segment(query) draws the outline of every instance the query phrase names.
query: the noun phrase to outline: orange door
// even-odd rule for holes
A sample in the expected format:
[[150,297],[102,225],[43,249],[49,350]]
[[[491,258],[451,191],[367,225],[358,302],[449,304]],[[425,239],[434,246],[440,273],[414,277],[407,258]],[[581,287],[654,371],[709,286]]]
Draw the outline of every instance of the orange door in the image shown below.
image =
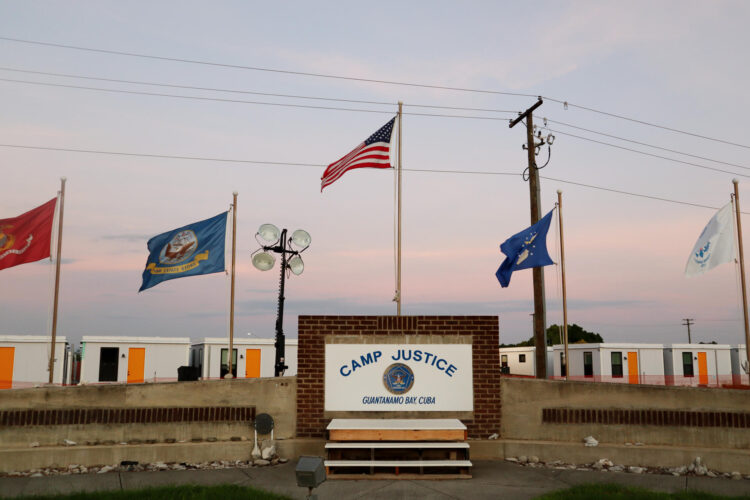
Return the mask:
[[128,359],[127,383],[144,383],[145,348],[129,348]]
[[628,352],[628,364],[629,384],[638,384],[639,380],[638,353],[636,352]]
[[260,378],[260,367],[261,353],[260,349],[246,349],[245,360],[246,368],[245,370],[246,374],[246,378]]
[[10,389],[12,386],[14,362],[14,347],[0,347],[0,389]]
[[708,378],[707,361],[706,352],[698,352],[697,355],[698,361],[699,383],[701,385],[708,385]]

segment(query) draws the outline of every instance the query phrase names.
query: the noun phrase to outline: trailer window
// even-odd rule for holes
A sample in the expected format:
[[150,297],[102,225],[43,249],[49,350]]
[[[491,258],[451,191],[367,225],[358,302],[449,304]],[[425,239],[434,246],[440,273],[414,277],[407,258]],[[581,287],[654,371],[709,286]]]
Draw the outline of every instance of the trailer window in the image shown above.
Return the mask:
[[584,351],[583,355],[584,369],[584,376],[589,377],[593,376],[593,356],[591,351]]
[[694,377],[693,361],[693,357],[692,352],[682,352],[683,375],[686,377]]
[[623,373],[622,352],[611,352],[611,365],[612,377],[622,377]]

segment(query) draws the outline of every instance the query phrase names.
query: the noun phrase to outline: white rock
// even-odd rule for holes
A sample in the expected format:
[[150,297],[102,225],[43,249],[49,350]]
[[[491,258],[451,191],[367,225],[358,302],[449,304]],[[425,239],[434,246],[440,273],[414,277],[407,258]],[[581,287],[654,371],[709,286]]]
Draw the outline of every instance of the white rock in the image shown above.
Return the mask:
[[687,473],[688,471],[688,467],[686,466],[681,466],[671,470],[673,474],[674,473],[677,473],[677,475],[683,475]]
[[103,474],[111,471],[115,469],[114,468],[113,466],[105,465],[96,473],[101,474]]
[[30,477],[42,477],[44,476],[41,472],[38,472],[31,474]]
[[634,444],[630,442],[626,442],[625,445],[626,446],[631,446]]
[[533,464],[535,464],[539,463],[540,459],[536,456],[530,456],[529,458],[529,462]]
[[517,463],[518,461],[518,459],[514,457],[508,457],[504,459],[507,461]]
[[706,470],[708,469],[703,466],[699,466],[695,468],[695,471],[696,475],[701,476],[705,476],[708,471]]
[[271,445],[270,447],[262,449],[261,458],[265,460],[270,460],[276,456],[276,447],[275,445]]
[[288,461],[288,459],[284,458],[279,458],[279,463],[282,464],[287,463]]
[[588,436],[584,438],[584,442],[585,446],[589,447],[593,447],[598,446],[599,442],[592,436]]
[[270,465],[270,461],[262,459],[258,459],[253,462],[254,465],[259,466],[265,466]]
[[493,433],[487,438],[490,440],[495,440],[499,438],[499,434],[495,433]]
[[636,474],[642,474],[645,470],[645,468],[636,466],[631,466],[627,468],[628,472]]
[[710,470],[706,472],[706,475],[709,477],[717,477],[717,474]]
[[636,442],[635,445],[636,446],[644,446],[644,443],[640,442]]
[[624,467],[621,465],[615,465],[609,468],[609,470],[613,472],[620,472],[624,471]]
[[521,456],[519,456],[518,459],[519,463],[524,464],[526,464],[528,461],[528,457],[523,455]]
[[700,458],[699,456],[695,458],[694,463],[696,467],[700,466],[702,462],[701,456]]
[[251,457],[256,460],[261,458],[261,451],[256,441],[253,449],[251,453]]
[[731,473],[731,479],[734,480],[738,480],[742,479],[742,474],[736,471],[735,471]]
[[76,446],[77,444],[77,443],[71,440],[65,439],[64,440],[64,444],[67,446]]
[[29,446],[32,448],[39,447],[40,445],[40,443],[36,441],[32,442],[31,442]]

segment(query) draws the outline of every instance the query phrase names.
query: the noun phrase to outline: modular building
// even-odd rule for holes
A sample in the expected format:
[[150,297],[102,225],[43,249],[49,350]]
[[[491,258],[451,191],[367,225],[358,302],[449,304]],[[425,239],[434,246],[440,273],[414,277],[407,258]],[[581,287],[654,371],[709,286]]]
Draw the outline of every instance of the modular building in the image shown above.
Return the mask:
[[81,362],[80,383],[138,383],[177,380],[178,367],[188,365],[190,345],[190,338],[106,336],[83,336],[81,344]]
[[[38,385],[47,384],[49,380],[49,366],[51,342],[51,336],[21,335],[1,335],[0,340],[0,389],[32,387]],[[57,336],[55,344],[55,354],[53,383],[58,384],[69,383],[70,378],[68,345],[64,336]]]
[[554,354],[553,358],[555,378],[564,378],[568,366],[570,370],[568,379],[575,380],[638,384],[664,384],[665,369],[663,351],[665,347],[661,344],[599,343],[595,344],[568,344],[569,363],[564,364],[564,345],[553,345]]
[[[232,377],[247,378],[273,377],[275,373],[275,340],[264,338],[234,338],[233,343],[232,368]],[[198,367],[202,379],[224,378],[228,371],[228,338],[205,338],[191,345],[190,365]],[[288,367],[284,375],[289,377],[297,374],[297,339],[286,339],[285,346],[285,363]]]
[[750,385],[750,376],[748,372],[750,368],[747,357],[746,344],[742,344],[731,348],[731,359],[733,379],[733,385]]
[[[524,346],[522,347],[502,347],[499,349],[501,370],[505,373],[512,375],[534,377],[536,376],[536,367],[535,346]],[[552,377],[552,361],[553,351],[552,347],[547,347],[547,375]]]
[[664,349],[664,362],[667,385],[708,386],[719,386],[723,384],[733,384],[732,372],[731,349],[730,345],[712,344],[673,344]]

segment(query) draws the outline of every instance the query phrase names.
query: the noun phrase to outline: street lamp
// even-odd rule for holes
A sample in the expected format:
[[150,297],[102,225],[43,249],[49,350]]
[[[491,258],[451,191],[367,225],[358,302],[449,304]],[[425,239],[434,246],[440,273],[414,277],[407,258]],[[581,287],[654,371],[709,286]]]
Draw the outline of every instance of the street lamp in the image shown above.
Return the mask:
[[262,224],[255,236],[261,247],[252,253],[251,257],[254,267],[262,271],[268,271],[273,267],[276,259],[271,252],[281,254],[281,270],[275,344],[276,355],[275,362],[275,376],[281,376],[288,367],[285,363],[285,340],[283,330],[283,318],[285,278],[288,270],[295,275],[301,275],[304,269],[304,265],[301,255],[309,246],[311,242],[311,237],[306,231],[299,229],[294,231],[291,237],[287,240],[287,229],[279,230],[274,224]]

